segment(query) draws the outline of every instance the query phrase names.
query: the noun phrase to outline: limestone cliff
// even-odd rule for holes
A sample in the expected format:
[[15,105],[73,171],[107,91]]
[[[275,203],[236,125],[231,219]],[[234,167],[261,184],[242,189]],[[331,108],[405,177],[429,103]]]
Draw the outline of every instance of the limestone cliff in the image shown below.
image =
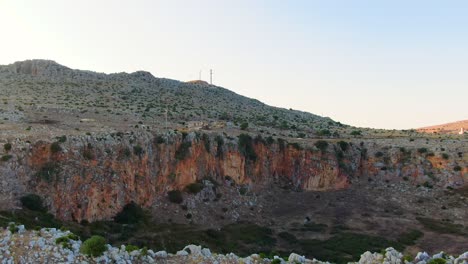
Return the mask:
[[333,190],[345,188],[358,178],[369,177],[378,177],[389,180],[404,180],[422,184],[428,180],[428,175],[444,175],[437,180],[439,185],[444,186],[455,183],[463,185],[467,181],[465,168],[458,172],[447,172],[447,162],[413,153],[412,160],[408,161],[408,154],[397,150],[387,151],[384,157],[370,157],[371,150],[367,150],[365,145],[349,144],[345,149],[331,142],[323,148],[301,146],[280,140],[268,140],[246,136],[242,139],[195,133],[184,134],[174,133],[159,135],[142,132],[125,134],[117,133],[101,137],[93,136],[71,137],[60,143],[48,140],[39,141],[31,143],[19,141],[14,143],[10,159],[1,163],[0,170],[2,177],[0,198],[4,207],[12,204],[24,193],[37,193],[46,198],[51,212],[61,219],[78,221],[85,220],[91,221],[111,218],[122,209],[125,204],[133,201],[145,207],[150,207],[157,197],[166,194],[168,190],[182,189],[187,185],[201,179],[209,177],[221,182],[228,176],[241,185],[248,185],[255,189],[267,188],[271,184],[285,184],[299,190]]

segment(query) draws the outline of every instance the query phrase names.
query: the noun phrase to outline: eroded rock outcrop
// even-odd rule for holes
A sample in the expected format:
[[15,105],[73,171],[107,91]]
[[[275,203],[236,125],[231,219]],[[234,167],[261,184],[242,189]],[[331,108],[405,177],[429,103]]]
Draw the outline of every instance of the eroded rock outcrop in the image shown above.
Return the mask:
[[[423,182],[431,170],[437,169],[431,162],[416,155],[421,162],[404,162],[402,154],[397,152],[388,154],[389,158],[382,161],[374,157],[369,157],[364,146],[350,144],[346,149],[341,149],[336,145],[328,144],[326,148],[306,147],[277,140],[273,141],[248,136],[242,139],[192,133],[187,134],[173,133],[158,135],[142,132],[125,134],[119,133],[103,136],[72,137],[53,146],[51,141],[38,141],[34,143],[16,142],[12,151],[12,159],[4,163],[0,168],[3,177],[1,197],[5,204],[14,204],[15,199],[26,193],[37,193],[46,198],[52,213],[62,220],[89,221],[112,218],[127,204],[132,201],[144,207],[150,207],[156,198],[165,195],[169,190],[182,189],[189,184],[208,177],[221,181],[228,177],[240,185],[249,185],[254,189],[264,188],[274,183],[286,184],[291,188],[302,190],[334,190],[346,188],[358,177],[404,178],[416,182]],[[464,183],[466,171],[447,173],[441,184],[457,181]]]

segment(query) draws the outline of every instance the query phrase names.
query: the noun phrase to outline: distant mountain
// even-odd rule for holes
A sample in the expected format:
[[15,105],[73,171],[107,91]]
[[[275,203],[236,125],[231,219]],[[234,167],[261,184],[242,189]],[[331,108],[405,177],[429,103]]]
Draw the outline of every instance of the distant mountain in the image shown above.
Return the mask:
[[430,133],[451,134],[459,134],[462,128],[464,132],[468,131],[468,120],[460,120],[462,121],[458,121],[444,124],[425,127],[419,128],[416,130],[419,132],[426,133]]

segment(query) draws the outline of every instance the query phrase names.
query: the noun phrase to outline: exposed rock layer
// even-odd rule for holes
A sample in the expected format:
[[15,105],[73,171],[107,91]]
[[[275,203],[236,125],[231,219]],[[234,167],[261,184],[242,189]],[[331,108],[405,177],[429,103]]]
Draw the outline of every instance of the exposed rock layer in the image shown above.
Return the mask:
[[193,133],[187,135],[177,134],[169,134],[164,137],[142,132],[139,134],[119,135],[115,134],[97,138],[92,136],[71,138],[60,144],[60,150],[54,152],[50,142],[40,141],[32,144],[18,142],[12,151],[16,153],[10,161],[4,163],[0,168],[3,177],[1,198],[4,204],[10,204],[26,193],[33,192],[45,197],[52,212],[60,219],[80,221],[85,220],[92,221],[111,218],[122,209],[125,204],[133,201],[145,207],[150,207],[156,198],[173,189],[183,189],[186,185],[208,177],[221,181],[230,176],[237,184],[248,185],[254,189],[268,188],[269,185],[275,183],[302,190],[335,190],[345,188],[359,177],[378,177],[389,180],[403,179],[416,183],[424,183],[429,179],[427,175],[437,175],[439,185],[443,186],[456,184],[463,185],[466,181],[466,168],[459,172],[447,171],[448,162],[434,157],[426,158],[414,152],[411,163],[407,161],[408,155],[398,150],[386,152],[384,159],[369,156],[365,147],[352,144],[344,151],[337,146],[329,144],[326,150],[322,151],[314,147],[302,148],[277,142],[268,144],[263,140],[255,139],[248,141],[251,153],[246,153],[245,148],[239,147],[237,139],[222,138],[223,143],[217,143],[214,136],[203,136]]

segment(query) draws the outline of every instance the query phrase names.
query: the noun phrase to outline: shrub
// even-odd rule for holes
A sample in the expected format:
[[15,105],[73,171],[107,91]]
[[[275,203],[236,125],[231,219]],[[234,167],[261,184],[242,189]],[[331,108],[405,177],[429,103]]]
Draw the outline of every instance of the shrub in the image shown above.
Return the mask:
[[53,154],[58,152],[62,151],[62,149],[59,142],[55,142],[51,144],[50,149]]
[[9,160],[14,156],[8,154],[7,155],[3,155],[1,158],[1,161],[4,161],[5,162]]
[[257,157],[256,153],[255,153],[253,144],[253,140],[251,136],[247,134],[240,134],[239,137],[238,147],[241,154],[243,154],[246,159],[252,161],[256,161]]
[[47,162],[49,163],[45,163],[35,175],[36,177],[46,181],[49,182],[56,178],[57,175],[59,174],[60,170],[59,164],[55,162]]
[[131,152],[129,148],[125,148],[123,151],[123,155],[127,158],[129,158],[131,156]]
[[454,168],[454,171],[460,171],[463,169],[458,165],[457,164]]
[[325,152],[328,147],[328,142],[327,142],[323,140],[318,140],[320,141],[315,142],[314,146],[316,147],[323,152]]
[[449,155],[445,153],[442,153],[441,156],[443,159],[448,160],[449,159]]
[[210,150],[210,139],[208,135],[204,133],[202,136],[202,140],[204,144],[205,149],[209,154]]
[[303,149],[299,143],[295,142],[293,143],[288,143],[288,145],[293,147],[293,148],[297,150],[301,150]]
[[185,190],[190,193],[195,194],[199,193],[204,188],[203,184],[197,182],[189,184],[185,188]]
[[423,153],[427,153],[428,149],[427,151],[427,148],[422,147],[424,148],[419,148],[417,149],[418,153],[423,154]]
[[246,130],[248,128],[249,124],[247,122],[243,122],[240,126],[241,131],[242,130]]
[[320,136],[330,136],[331,134],[330,130],[326,129],[322,129],[322,130],[317,131],[317,135]]
[[92,160],[94,159],[94,155],[92,149],[88,148],[86,148],[84,149],[82,154],[84,158],[88,160]]
[[143,148],[139,145],[137,145],[133,147],[133,153],[138,156],[141,156],[143,153]]
[[266,138],[266,144],[269,145],[273,144],[275,141],[273,137],[269,136]]
[[384,155],[384,153],[380,151],[376,152],[374,156],[377,158],[383,157]]
[[102,255],[102,253],[106,250],[105,246],[106,242],[105,238],[101,236],[95,235],[83,242],[82,246],[81,247],[81,253],[95,257]]
[[30,210],[35,211],[44,211],[44,209],[43,202],[41,197],[35,194],[28,194],[26,195],[21,197],[20,199],[22,206]]
[[272,264],[281,264],[281,259],[275,259],[270,262]]
[[129,244],[130,245],[126,245],[125,248],[125,250],[130,253],[131,252],[136,250],[140,250],[139,249],[137,246]]
[[191,142],[184,142],[182,143],[181,143],[175,154],[175,158],[179,160],[183,160],[188,156],[190,152]]
[[355,130],[350,133],[350,134],[354,136],[361,136],[362,134],[363,133],[359,130]]
[[10,143],[6,143],[5,145],[4,143],[4,150],[8,152],[9,151],[12,149],[12,145]]
[[64,134],[63,136],[58,137],[58,142],[62,143],[66,142],[67,138]]
[[242,186],[241,188],[240,186],[239,193],[241,195],[246,195],[247,191],[248,191],[248,187],[244,186]]
[[215,138],[215,140],[217,144],[217,148],[216,157],[223,157],[223,150],[224,140],[222,136],[218,135]]
[[411,231],[401,234],[396,241],[404,245],[414,245],[416,241],[424,235],[421,231],[417,230],[409,230]]
[[338,145],[341,149],[342,151],[346,151],[348,149],[349,145],[349,143],[344,141],[340,141],[339,140]]
[[445,259],[439,258],[434,258],[436,259],[432,259],[427,263],[430,264],[445,264],[447,261]]
[[114,221],[118,223],[127,224],[137,223],[142,221],[143,220],[144,220],[145,215],[143,209],[133,201],[123,207],[122,211],[117,214],[114,218]]
[[183,202],[183,198],[182,193],[180,190],[172,190],[168,192],[168,197],[170,202],[174,203],[178,203],[179,204]]
[[163,136],[159,135],[157,136],[156,136],[154,140],[156,144],[160,144],[165,143],[165,140]]

